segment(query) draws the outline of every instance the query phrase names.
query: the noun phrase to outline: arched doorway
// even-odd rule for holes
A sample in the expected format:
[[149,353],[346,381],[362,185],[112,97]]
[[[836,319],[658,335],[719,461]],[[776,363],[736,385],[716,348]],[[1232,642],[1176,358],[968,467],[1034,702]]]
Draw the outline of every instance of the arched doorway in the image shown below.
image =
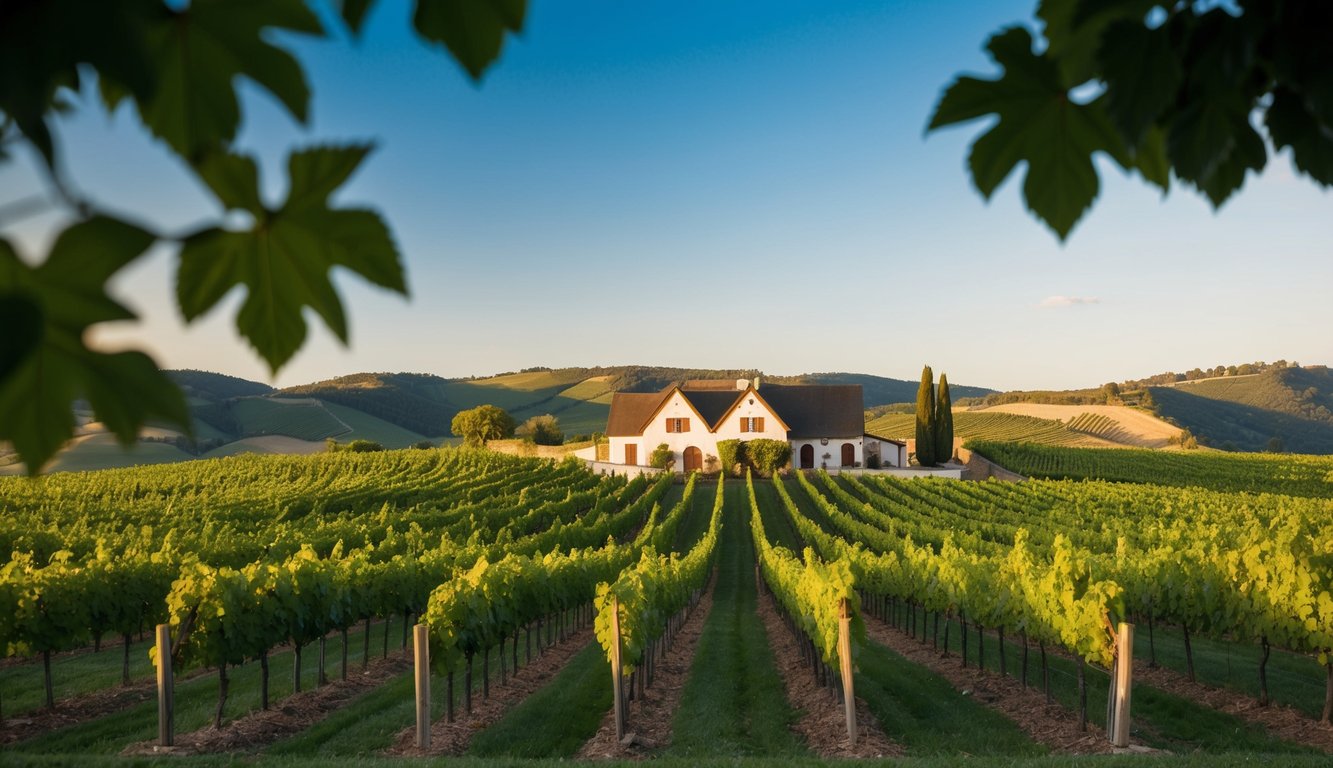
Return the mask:
[[855,446],[850,443],[843,443],[841,450],[841,466],[846,467],[854,466],[855,462]]
[[804,444],[800,450],[800,468],[805,469],[812,469],[814,462],[814,447],[810,444]]
[[700,449],[691,445],[685,449],[683,454],[684,468],[685,473],[702,469],[702,453]]

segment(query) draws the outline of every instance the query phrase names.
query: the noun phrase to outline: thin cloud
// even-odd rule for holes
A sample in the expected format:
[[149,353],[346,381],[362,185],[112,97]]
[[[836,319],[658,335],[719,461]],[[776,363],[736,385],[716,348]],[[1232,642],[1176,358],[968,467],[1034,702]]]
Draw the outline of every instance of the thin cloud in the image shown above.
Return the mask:
[[1092,305],[1101,303],[1100,298],[1094,297],[1084,297],[1056,295],[1047,297],[1040,302],[1038,306],[1042,308],[1060,308],[1084,305]]

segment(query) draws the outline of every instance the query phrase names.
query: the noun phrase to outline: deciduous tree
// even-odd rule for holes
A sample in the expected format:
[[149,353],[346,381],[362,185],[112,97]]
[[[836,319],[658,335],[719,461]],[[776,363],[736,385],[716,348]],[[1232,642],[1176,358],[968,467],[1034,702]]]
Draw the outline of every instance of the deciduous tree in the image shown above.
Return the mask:
[[451,423],[451,431],[456,436],[464,438],[465,444],[472,447],[480,447],[490,440],[512,437],[515,429],[514,420],[505,410],[492,405],[483,405],[457,413]]

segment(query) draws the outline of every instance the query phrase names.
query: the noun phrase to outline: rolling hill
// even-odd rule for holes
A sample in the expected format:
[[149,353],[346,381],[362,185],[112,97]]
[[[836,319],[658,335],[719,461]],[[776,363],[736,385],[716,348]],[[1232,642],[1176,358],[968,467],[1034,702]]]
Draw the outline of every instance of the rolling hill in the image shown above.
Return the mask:
[[1291,367],[1245,376],[1220,377],[1148,388],[1153,405],[1158,414],[1189,430],[1202,442],[1210,446],[1253,451],[1276,449],[1299,453],[1333,453],[1333,372],[1323,365],[1303,368]]

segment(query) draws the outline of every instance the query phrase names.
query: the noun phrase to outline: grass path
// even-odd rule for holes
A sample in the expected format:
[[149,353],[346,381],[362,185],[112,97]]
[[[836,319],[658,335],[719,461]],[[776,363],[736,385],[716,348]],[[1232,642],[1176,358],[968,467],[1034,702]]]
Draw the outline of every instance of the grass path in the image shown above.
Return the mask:
[[[52,683],[58,707],[62,700],[121,686],[125,648],[117,639],[113,645],[106,645],[99,653],[88,649],[65,654],[57,654],[52,656]],[[12,663],[0,668],[0,694],[3,698],[3,715],[9,717],[38,709],[44,705],[44,687],[43,666],[39,658],[22,663]],[[155,671],[148,654],[152,640],[140,642],[136,636],[129,649],[130,671],[131,682],[137,682],[152,679]]]
[[[1137,681],[1133,689],[1132,722],[1132,741],[1176,753],[1200,752],[1214,754],[1228,752],[1284,755],[1310,753],[1312,749],[1283,741],[1270,735],[1260,726],[1247,723],[1241,719]],[[1072,711],[1078,711],[1077,666],[1075,661],[1052,652],[1048,654],[1052,694],[1057,701]],[[1107,673],[1089,666],[1086,673],[1089,728],[1105,729],[1105,705],[1109,680]],[[992,673],[999,673],[999,644],[995,635],[987,633],[985,645],[985,667]],[[1022,647],[1006,638],[1005,651],[1010,675],[1018,674]],[[1040,685],[1041,670],[1039,656],[1035,648],[1030,651],[1030,683]],[[977,662],[977,632],[969,627],[969,660],[973,665]],[[954,622],[950,625],[951,651],[958,654],[959,626]]]
[[[391,747],[402,730],[415,724],[414,677],[408,672],[373,690],[368,691],[315,725],[269,747],[265,754],[275,756],[317,755],[331,757],[348,757],[372,755]],[[443,716],[447,706],[447,686],[444,677],[437,675],[432,678],[431,691],[432,711],[436,718]],[[461,718],[463,695],[463,674],[456,673],[454,695],[456,711]],[[474,702],[478,700],[483,678],[481,661],[475,661],[473,685]],[[489,675],[494,686],[500,682],[499,665],[493,657]],[[534,647],[534,662],[537,657]]]
[[746,523],[747,506],[742,484],[732,482],[726,490],[723,531],[719,542],[718,567],[713,609],[704,627],[673,724],[672,743],[666,755],[689,758],[762,756],[790,758],[805,755],[807,751],[789,728],[796,715],[787,703],[783,686],[756,611],[757,595],[754,582],[754,557]]
[[[155,698],[90,721],[48,733],[13,746],[16,750],[70,754],[114,754],[133,743],[155,739],[157,734],[157,704]],[[216,712],[218,679],[215,673],[180,682],[175,687],[175,727],[177,733],[188,733],[209,724]],[[223,717],[229,721],[259,708],[260,669],[256,662],[229,669],[230,690]],[[270,654],[270,698],[273,706],[281,706],[281,699],[292,692],[292,671],[294,654],[290,650]],[[303,650],[302,689],[314,688],[317,681],[317,647],[312,644]],[[349,633],[349,675],[359,671],[363,648],[362,633],[359,628]],[[338,677],[341,641],[335,634],[327,642],[327,672],[330,678]],[[400,617],[390,624],[389,654],[400,653],[399,642],[402,621]],[[373,659],[381,654],[382,628],[376,627],[372,632],[370,647]]]
[[[1258,667],[1261,653],[1259,647],[1251,643],[1217,640],[1195,635],[1191,639],[1196,678],[1199,682],[1219,688],[1229,688],[1257,699],[1259,694]],[[1325,672],[1314,658],[1274,649],[1267,666],[1270,698],[1276,703],[1285,704],[1313,718],[1318,718],[1321,713],[1325,694]],[[1178,627],[1159,625],[1154,626],[1153,637],[1157,662],[1161,666],[1185,675],[1187,666],[1182,633]],[[1145,622],[1135,626],[1135,662],[1147,665],[1150,653],[1148,628]]]
[[612,706],[611,675],[610,666],[600,645],[591,641],[545,686],[521,702],[498,721],[476,735],[469,749],[469,755],[484,757],[566,758],[574,756],[585,742],[595,734],[607,710]]

